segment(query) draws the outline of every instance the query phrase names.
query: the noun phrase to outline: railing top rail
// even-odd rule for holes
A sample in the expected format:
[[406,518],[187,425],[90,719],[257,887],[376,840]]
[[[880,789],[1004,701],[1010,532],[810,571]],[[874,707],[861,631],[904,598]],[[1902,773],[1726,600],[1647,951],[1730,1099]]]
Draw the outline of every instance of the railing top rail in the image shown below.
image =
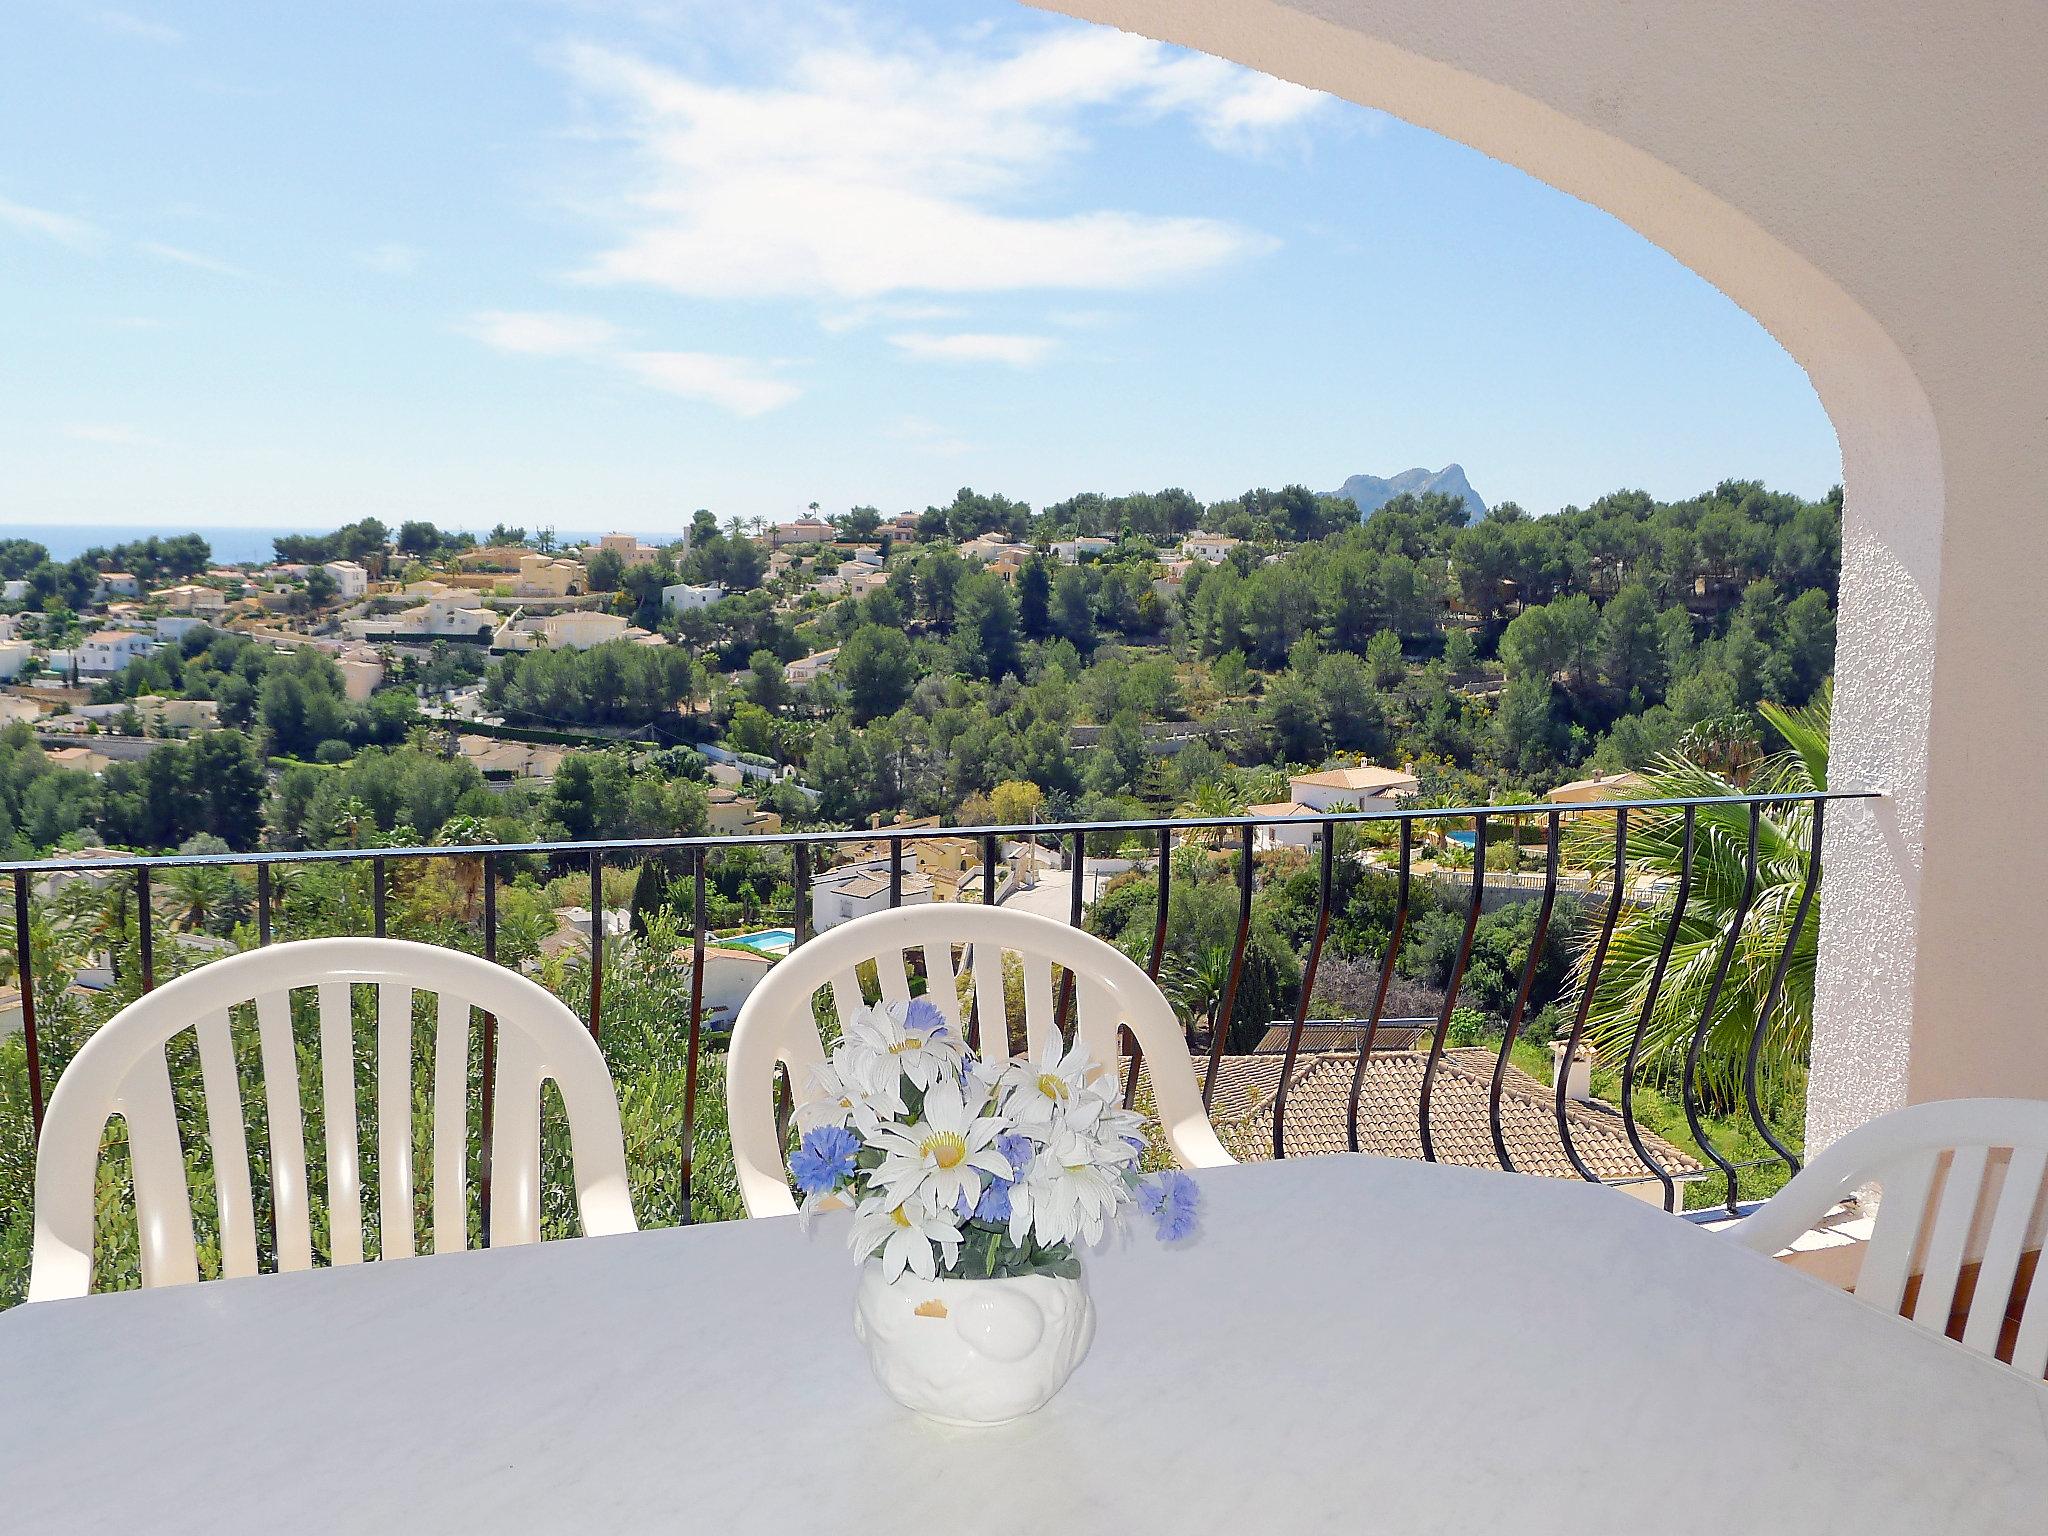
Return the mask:
[[1763,805],[1880,799],[1882,790],[1853,789],[1639,800],[1412,807],[1400,805],[1282,817],[1252,815],[960,826],[931,825],[817,830],[779,833],[475,844],[460,844],[161,855],[109,854],[102,856],[0,861],[0,874],[116,872],[219,865],[240,867],[393,858],[476,857],[486,854],[545,855],[687,851],[770,846],[993,837],[1026,839],[1082,833],[1185,831],[1326,823],[1360,823],[1512,817],[1674,809],[1735,804]]

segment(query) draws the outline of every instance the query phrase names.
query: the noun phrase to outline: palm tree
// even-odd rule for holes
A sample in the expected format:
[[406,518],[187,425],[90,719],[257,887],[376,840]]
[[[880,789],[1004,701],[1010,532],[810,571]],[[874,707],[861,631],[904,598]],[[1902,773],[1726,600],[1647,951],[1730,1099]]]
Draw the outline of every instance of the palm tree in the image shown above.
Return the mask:
[[[1737,1100],[1755,1028],[1790,939],[1791,950],[1759,1063],[1774,1068],[1806,1060],[1811,1036],[1819,914],[1817,895],[1792,936],[1805,890],[1814,823],[1813,801],[1764,805],[1758,815],[1755,883],[1699,1057],[1699,1089],[1708,1100],[1730,1106]],[[1750,807],[1731,803],[1696,808],[1692,878],[1671,952],[1640,1046],[1639,1059],[1670,1063],[1684,1058],[1705,1011],[1729,932],[1735,926],[1745,890]],[[1656,879],[1666,893],[1651,905],[1623,904],[1586,1016],[1588,1040],[1612,1063],[1625,1058],[1642,1015],[1677,898],[1683,855],[1685,811],[1671,809],[1635,812],[1628,825],[1627,860],[1632,876]],[[1832,687],[1826,684],[1811,704],[1797,711],[1766,703],[1761,712],[1789,746],[1750,771],[1749,794],[1814,792],[1826,789]],[[1638,799],[1734,797],[1745,791],[1716,769],[1678,753],[1647,771]],[[1613,822],[1605,817],[1581,816],[1573,821],[1566,838],[1575,861],[1604,872],[1613,868]],[[1574,990],[1583,989],[1596,952],[1598,924],[1589,924],[1575,961]]]
[[1212,944],[1190,958],[1170,960],[1162,969],[1161,986],[1186,1021],[1191,1041],[1197,1019],[1204,1023],[1212,1035],[1218,1024],[1215,1015],[1227,986],[1233,951],[1224,944]]
[[[1175,816],[1185,818],[1235,817],[1243,812],[1245,802],[1220,780],[1210,779],[1197,784],[1189,795],[1176,807]],[[1217,846],[1225,829],[1211,827],[1191,830],[1187,835],[1190,841],[1209,847]]]
[[202,930],[210,919],[229,900],[235,881],[231,871],[221,866],[189,866],[171,869],[165,877],[166,892],[172,899],[175,911],[174,921],[188,931]]

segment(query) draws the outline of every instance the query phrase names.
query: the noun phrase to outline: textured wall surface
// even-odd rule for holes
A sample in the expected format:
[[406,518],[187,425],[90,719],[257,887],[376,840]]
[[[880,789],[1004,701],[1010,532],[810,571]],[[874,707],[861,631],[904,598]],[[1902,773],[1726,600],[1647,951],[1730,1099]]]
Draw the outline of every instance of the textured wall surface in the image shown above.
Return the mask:
[[1752,313],[1808,371],[1841,439],[1847,497],[1834,782],[1887,791],[1880,805],[1839,809],[1829,827],[1811,1136],[1818,1144],[1901,1100],[1993,1092],[2048,1097],[2048,917],[2029,889],[2048,860],[2048,716],[2036,688],[2048,669],[2048,429],[2048,207],[2040,172],[2048,162],[2048,6],[1965,0],[1936,8],[1904,0],[1719,0],[1711,6],[1570,0],[1515,7],[1465,0],[1057,0],[1047,7],[1204,50],[1384,110],[1472,146],[1610,212],[1665,248]]

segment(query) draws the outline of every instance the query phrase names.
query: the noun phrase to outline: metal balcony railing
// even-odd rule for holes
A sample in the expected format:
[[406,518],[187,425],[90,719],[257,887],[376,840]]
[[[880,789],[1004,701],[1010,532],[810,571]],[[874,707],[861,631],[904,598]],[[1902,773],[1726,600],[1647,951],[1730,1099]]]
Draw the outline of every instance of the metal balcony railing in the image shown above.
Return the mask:
[[[1748,827],[1738,898],[1719,941],[1701,1014],[1673,1070],[1692,1138],[1726,1183],[1725,1204],[1736,1209],[1743,1173],[1776,1162],[1795,1172],[1800,1159],[1773,1127],[1758,1096],[1758,1069],[1818,888],[1826,809],[1831,802],[1875,798],[1873,791],[1837,791],[1709,799],[1411,808],[1398,803],[1306,819],[1238,816],[947,828],[924,826],[772,834],[158,856],[92,856],[0,863],[0,880],[12,881],[14,949],[34,1132],[40,1136],[47,1071],[39,1029],[31,897],[38,880],[104,873],[132,879],[140,989],[155,986],[157,923],[151,881],[168,870],[208,865],[253,871],[256,942],[272,943],[276,908],[273,873],[278,867],[340,863],[370,867],[372,932],[384,937],[390,870],[401,861],[481,860],[481,954],[498,960],[498,894],[504,861],[519,855],[545,859],[556,872],[585,871],[591,887],[587,1026],[603,1044],[606,930],[603,876],[608,865],[657,855],[684,860],[691,891],[690,1013],[679,1032],[689,1063],[682,1114],[682,1208],[687,1220],[698,1063],[705,1046],[706,871],[735,848],[788,850],[795,945],[812,937],[811,883],[820,855],[852,844],[885,845],[889,905],[903,901],[906,844],[965,839],[978,847],[981,900],[996,901],[1003,841],[1026,839],[1064,851],[1069,881],[1068,921],[1081,925],[1089,839],[1144,840],[1156,883],[1146,968],[1156,981],[1166,960],[1176,847],[1196,842],[1235,864],[1238,921],[1226,978],[1206,1024],[1189,1022],[1207,1106],[1215,1096],[1250,947],[1262,832],[1311,835],[1318,898],[1277,1084],[1260,1109],[1270,1120],[1270,1155],[1286,1157],[1288,1116],[1306,1031],[1332,1027],[1311,1017],[1317,978],[1328,945],[1337,859],[1356,858],[1394,881],[1394,909],[1368,1011],[1341,1024],[1351,1065],[1344,1143],[1360,1149],[1364,1089],[1422,877],[1463,888],[1465,910],[1456,954],[1431,1027],[1414,1110],[1420,1157],[1443,1156],[1437,1107],[1450,1039],[1489,887],[1538,905],[1513,1004],[1499,1023],[1486,1099],[1487,1130],[1500,1168],[1517,1169],[1503,1121],[1503,1093],[1560,899],[1585,902],[1587,927],[1562,1006],[1572,1016],[1550,1108],[1564,1153],[1579,1177],[1596,1182],[1632,1182],[1596,1171],[1581,1154],[1567,1097],[1568,1065],[1580,1051],[1620,917],[1631,903],[1661,913],[1662,941],[1649,965],[1637,1022],[1618,1076],[1619,1124],[1667,1209],[1677,1209],[1679,1177],[1646,1139],[1638,1108],[1645,1044],[1694,890],[1699,818],[1739,809]],[[1706,1126],[1699,1077],[1722,990],[1743,940],[1758,885],[1759,829],[1770,812],[1808,817],[1803,881],[1742,1060],[1742,1108],[1770,1155],[1741,1161],[1718,1146]],[[1631,827],[1676,817],[1681,843],[1676,874],[1646,881],[1631,861]],[[1469,830],[1470,870],[1417,870],[1434,829]],[[1611,843],[1595,871],[1560,869],[1566,823],[1576,848],[1589,846],[1588,823],[1611,823]],[[1486,869],[1506,827],[1516,849],[1541,850],[1541,877]],[[1340,849],[1346,832],[1378,837],[1392,847]],[[1127,1103],[1140,1087],[1136,1056],[1122,1065]],[[1063,1030],[1071,1016],[1072,976],[1066,976],[1058,1007]],[[491,1080],[485,1068],[481,1120],[489,1126]],[[483,1053],[492,1058],[492,1020],[484,1019]],[[970,1021],[970,1044],[980,1049],[978,1016]],[[488,1210],[488,1166],[478,1188]]]

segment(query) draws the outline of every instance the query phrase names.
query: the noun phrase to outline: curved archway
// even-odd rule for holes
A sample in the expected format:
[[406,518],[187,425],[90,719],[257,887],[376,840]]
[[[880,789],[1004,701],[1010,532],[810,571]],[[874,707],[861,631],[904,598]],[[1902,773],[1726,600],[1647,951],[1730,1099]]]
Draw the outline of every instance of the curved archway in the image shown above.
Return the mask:
[[[1597,0],[1531,12],[1457,0],[1125,0],[1030,0],[1026,2],[1192,47],[1389,113],[1479,150],[1617,217],[1714,284],[1765,326],[1807,372],[1837,432],[1844,462],[1845,516],[1833,777],[1836,785],[1883,789],[1883,802],[1838,809],[1830,824],[1808,1140],[1816,1146],[1904,1099],[1989,1091],[2048,1093],[2048,1055],[2013,1028],[1991,1033],[1955,1021],[1998,990],[1982,967],[1988,892],[1967,889],[1970,845],[1995,845],[2005,831],[1970,803],[1964,764],[1937,821],[1949,849],[1939,938],[1931,943],[1922,918],[1923,869],[1936,738],[1936,650],[1952,488],[1931,393],[1904,346],[1856,295],[1883,297],[1887,316],[1912,318],[1935,272],[1899,273],[1866,246],[1872,211],[1843,205],[1883,197],[1888,138],[1920,125],[1888,121],[1871,133],[1871,102],[1940,103],[1941,81],[1892,92],[1886,78],[1929,68],[1919,37],[1871,34],[1868,17],[1843,19],[1799,2],[1712,7],[1712,17]],[[2003,972],[2039,972],[2040,962],[2008,916]],[[1968,698],[1946,709],[1950,732],[1976,728]],[[1803,80],[1837,86],[1802,112],[1796,97]],[[2048,851],[2048,816],[2022,839]],[[1815,200],[1816,177],[1836,195]]]

